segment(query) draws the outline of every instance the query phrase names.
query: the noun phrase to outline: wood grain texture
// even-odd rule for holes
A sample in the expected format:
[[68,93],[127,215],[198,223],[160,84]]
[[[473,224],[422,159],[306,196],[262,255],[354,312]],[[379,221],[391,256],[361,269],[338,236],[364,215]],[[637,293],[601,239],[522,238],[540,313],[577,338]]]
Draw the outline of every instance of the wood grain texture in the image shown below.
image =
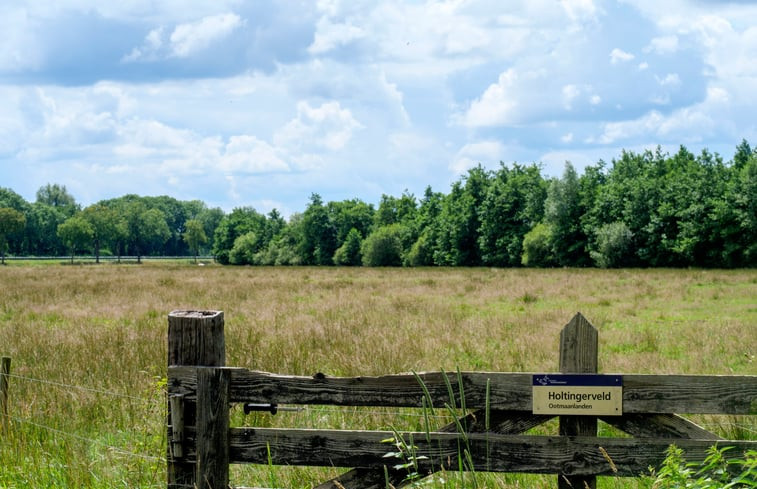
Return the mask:
[[[222,311],[173,311],[168,316],[167,361],[169,367],[178,365],[224,367],[225,362],[224,316]],[[198,487],[196,464],[183,458],[175,458],[169,447],[167,452],[167,488],[172,489],[186,489]],[[185,426],[194,426],[196,422],[197,406],[197,372],[194,376],[195,392],[191,399],[185,396],[183,404],[183,421]],[[167,434],[169,441],[172,436],[171,426],[172,422],[169,406],[167,420]],[[189,447],[182,448],[183,455],[187,452]],[[197,450],[193,445],[192,450]]]
[[[458,443],[470,450],[475,470],[482,471],[548,474],[562,473],[573,476],[592,475],[614,475],[636,477],[661,463],[671,442],[670,438],[620,438],[469,434],[465,443],[459,434],[434,432],[427,441],[425,432],[401,433],[404,438],[418,447],[416,454],[430,457],[423,467],[427,470],[437,470],[441,467],[457,470]],[[268,428],[231,428],[230,433],[230,462],[236,463],[268,464],[268,446],[272,464],[281,465],[381,468],[394,460],[383,457],[395,447],[381,441],[394,436],[393,432],[369,431],[282,429]],[[687,461],[703,461],[714,441],[710,439],[676,440],[676,445],[684,450]],[[757,441],[722,440],[717,445],[721,447],[730,446],[735,448],[726,452],[728,458],[742,458],[744,451],[757,449]],[[600,446],[612,460],[618,472],[614,472]],[[193,431],[189,430],[188,437],[195,437]],[[191,451],[189,457],[195,457]]]
[[203,489],[227,489],[229,481],[229,398],[230,372],[224,369],[214,368],[199,370],[198,375],[199,394],[197,404],[196,443],[196,481],[198,488]]
[[[470,433],[482,433],[519,434],[550,420],[554,416],[536,415],[522,412],[491,410],[489,414],[489,427],[487,431],[486,421],[486,412],[478,411],[469,414],[460,420],[460,426],[467,426]],[[404,479],[407,473],[389,469],[385,475],[383,467],[370,469],[357,468],[319,485],[314,489],[385,489],[387,481],[396,488],[404,487],[411,482]],[[450,423],[439,429],[439,432],[456,433],[458,428],[456,423]],[[435,469],[440,467],[432,467],[428,470]],[[429,471],[429,475],[433,472]]]
[[[560,336],[559,364],[561,373],[570,374],[595,374],[598,370],[598,330],[578,312],[562,330]],[[559,434],[564,437],[583,436],[596,436],[598,427],[597,418],[592,416],[559,416]],[[596,477],[575,475],[568,472],[561,472],[558,476],[558,489],[570,489],[575,488],[596,489]]]
[[633,436],[640,438],[661,438],[704,439],[719,440],[721,438],[690,421],[680,416],[673,414],[665,414],[643,415],[628,414],[620,417],[608,416],[599,418],[605,422]]
[[[414,374],[403,374],[369,377],[290,376],[231,367],[232,373],[231,402],[273,403],[277,404],[406,407],[422,407],[423,391]],[[757,376],[665,375],[623,374],[623,412],[643,414],[659,413],[702,414],[757,414]],[[461,372],[467,408],[482,409],[486,406],[486,382],[490,381],[490,405],[493,410],[532,411],[532,373]],[[168,370],[168,388],[170,394],[185,394],[188,399],[196,399],[196,368],[173,366]],[[431,393],[435,407],[442,407],[450,401],[443,375],[453,376],[439,372],[418,373]],[[459,396],[456,378],[451,378],[455,401],[459,406]]]

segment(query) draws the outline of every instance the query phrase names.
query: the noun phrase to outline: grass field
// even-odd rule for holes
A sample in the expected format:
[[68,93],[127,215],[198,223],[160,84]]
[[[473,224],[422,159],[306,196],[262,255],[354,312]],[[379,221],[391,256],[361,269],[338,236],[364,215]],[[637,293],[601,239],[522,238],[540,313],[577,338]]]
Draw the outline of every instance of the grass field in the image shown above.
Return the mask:
[[[600,331],[600,372],[630,373],[757,374],[757,270],[629,270],[249,268],[201,266],[179,261],[166,263],[79,265],[13,263],[0,269],[0,354],[12,357],[9,429],[0,433],[0,488],[68,488],[165,487],[164,392],[167,314],[174,309],[216,309],[225,311],[227,364],[288,374],[371,375],[428,370],[556,371],[559,331],[577,311],[583,313]],[[294,413],[249,416],[245,421],[235,408],[232,423],[312,427],[387,428],[395,414],[317,407]],[[340,470],[234,467],[232,483],[259,487],[308,487]],[[757,439],[757,422],[747,417],[698,417],[695,421],[728,438]],[[479,475],[485,487],[554,487],[554,477],[511,475]],[[626,488],[646,487],[644,481],[600,478],[600,487]],[[399,417],[412,426],[410,414]]]

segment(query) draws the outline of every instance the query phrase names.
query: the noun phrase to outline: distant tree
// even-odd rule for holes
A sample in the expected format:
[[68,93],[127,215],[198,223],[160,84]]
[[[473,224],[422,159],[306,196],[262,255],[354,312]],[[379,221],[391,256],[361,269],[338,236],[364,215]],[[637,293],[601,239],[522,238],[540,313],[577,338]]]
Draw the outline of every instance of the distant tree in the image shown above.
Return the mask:
[[251,207],[242,207],[234,209],[230,214],[223,217],[216,228],[214,234],[212,252],[219,263],[226,264],[230,263],[230,254],[238,237],[248,233],[253,232],[257,239],[255,252],[262,250],[266,247],[265,237],[266,217]]
[[375,230],[363,241],[361,249],[363,265],[372,267],[389,266],[400,266],[402,263],[402,240],[403,226],[400,224],[393,224],[388,226],[382,226]]
[[491,173],[487,171],[480,165],[468,170],[467,174],[459,181],[453,183],[450,193],[444,198],[440,212],[435,224],[436,244],[434,255],[434,264],[449,266],[481,266],[481,251],[479,241],[481,225],[481,214],[482,206],[491,182]]
[[93,246],[96,259],[96,263],[100,263],[100,252],[103,245],[110,241],[115,241],[117,238],[119,217],[115,211],[101,204],[95,204],[85,208],[80,215],[91,225],[92,233]]
[[39,188],[36,194],[36,202],[47,205],[61,210],[66,217],[71,217],[79,208],[73,196],[67,191],[66,187],[58,184],[48,184]]
[[362,237],[358,229],[352,228],[349,232],[343,244],[336,251],[334,255],[334,264],[342,266],[357,266],[361,264],[362,260],[361,250],[362,242]]
[[183,237],[193,254],[195,263],[197,263],[197,259],[200,247],[208,241],[207,235],[205,233],[203,223],[197,219],[190,219],[185,224],[185,230]]
[[319,194],[313,193],[307,208],[303,214],[302,227],[302,241],[299,246],[303,264],[310,265],[333,265],[333,256],[336,250],[336,229],[330,218]]
[[65,245],[69,248],[71,256],[71,263],[73,263],[76,251],[85,247],[92,240],[94,232],[89,222],[81,216],[75,216],[68,219],[58,226],[57,233]]
[[482,203],[480,213],[479,245],[481,250],[483,264],[490,266],[517,266],[521,265],[522,245],[524,236],[534,225],[542,220],[546,188],[546,183],[540,175],[540,168],[536,165],[522,166],[514,163],[511,169],[503,164],[497,171]]
[[147,209],[145,204],[141,201],[135,201],[126,207],[126,226],[130,251],[133,251],[137,258],[138,263],[141,263],[141,258],[144,251],[152,247],[161,245],[170,238],[171,233],[166,222],[163,212],[156,208],[152,209]]
[[414,218],[417,208],[416,198],[407,190],[405,190],[400,198],[384,194],[382,196],[374,217],[374,223],[376,227],[400,223],[406,224]]
[[524,236],[523,245],[522,265],[532,267],[547,267],[556,265],[556,260],[553,253],[552,243],[553,239],[552,230],[550,225],[542,222],[538,224]]
[[259,251],[259,238],[256,233],[251,231],[236,238],[233,246],[229,254],[229,262],[234,265],[249,265],[254,263],[255,254]]
[[25,236],[26,248],[30,254],[41,256],[58,256],[63,254],[67,251],[67,247],[63,243],[57,234],[57,228],[71,215],[67,215],[64,208],[52,206],[43,202],[34,202],[30,207],[26,215],[27,219],[27,223]]
[[581,205],[579,182],[578,175],[570,162],[566,162],[563,177],[551,181],[545,202],[544,220],[551,230],[551,241],[552,253],[559,266],[584,266],[588,264],[587,238],[581,227],[581,220],[583,213]]
[[373,225],[375,210],[373,206],[359,199],[352,199],[336,202],[330,202],[326,205],[329,218],[335,229],[336,235],[336,243],[338,247],[342,246],[351,230],[356,229],[362,237],[369,235]]
[[4,207],[11,208],[23,213],[27,211],[30,204],[21,196],[9,188],[0,187],[0,207]]
[[215,231],[226,214],[219,208],[205,208],[194,214],[189,214],[192,215],[203,224],[203,229],[208,239],[206,245],[207,249],[212,250],[214,246],[214,239]]
[[0,207],[0,255],[2,258],[1,263],[5,266],[5,256],[10,236],[23,230],[25,225],[25,217],[21,212],[9,207]]
[[414,220],[411,224],[412,228],[412,234],[415,240],[407,251],[403,260],[403,264],[409,266],[427,266],[434,265],[434,256],[437,249],[437,240],[442,228],[439,216],[441,212],[444,196],[441,192],[434,192],[431,187],[427,185],[423,197],[420,201]]
[[601,226],[597,231],[596,242],[596,250],[592,250],[590,254],[596,265],[602,268],[614,268],[624,266],[630,263],[632,250],[633,234],[625,223],[619,221]]
[[302,258],[299,250],[303,240],[302,235],[302,227],[303,215],[300,213],[294,213],[290,218],[287,224],[274,237],[268,245],[264,255],[260,261],[260,264],[271,265],[302,265]]
[[754,151],[746,140],[747,139],[742,139],[741,143],[737,146],[736,151],[733,158],[733,165],[739,170],[747,164],[754,154]]

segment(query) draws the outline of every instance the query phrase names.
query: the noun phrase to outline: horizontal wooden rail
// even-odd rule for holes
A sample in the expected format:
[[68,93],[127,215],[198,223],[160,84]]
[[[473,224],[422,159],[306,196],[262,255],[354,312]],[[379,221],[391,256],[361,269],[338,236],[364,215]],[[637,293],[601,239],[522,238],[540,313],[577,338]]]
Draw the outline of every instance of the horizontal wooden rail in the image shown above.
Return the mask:
[[[329,377],[319,374],[312,377],[282,375],[231,367],[230,402],[293,404],[316,404],[350,406],[422,407],[425,394],[419,380],[423,382],[436,407],[441,407],[450,402],[449,387],[453,390],[456,405],[460,406],[460,384],[457,373],[434,372],[367,377]],[[712,414],[757,414],[757,376],[659,375],[635,375],[623,375],[623,413],[663,413]],[[499,410],[532,411],[532,373],[478,373],[464,372],[460,375],[466,407],[471,408],[484,408],[487,404],[487,382],[488,386],[488,405]],[[169,394],[184,394],[188,400],[196,398],[196,367],[169,367]]]
[[[416,447],[415,457],[429,457],[419,461],[423,470],[433,471],[440,468],[458,470],[457,457],[464,450],[468,451],[476,471],[579,475],[611,475],[634,477],[648,473],[648,467],[658,467],[665,457],[664,453],[672,441],[666,438],[618,438],[473,434],[413,432],[401,434],[402,438]],[[375,431],[318,430],[259,428],[231,428],[229,436],[229,455],[231,463],[377,468],[393,464],[392,459],[386,457],[387,453],[396,451],[395,445],[383,441],[394,437],[394,432]],[[685,451],[687,461],[699,462],[704,460],[713,444],[712,439],[680,439],[674,443]],[[721,440],[715,443],[720,447],[732,447],[731,456],[738,456],[749,450],[757,450],[757,441]],[[189,429],[188,440],[193,442],[194,434]],[[190,460],[196,456],[191,449],[187,455]]]

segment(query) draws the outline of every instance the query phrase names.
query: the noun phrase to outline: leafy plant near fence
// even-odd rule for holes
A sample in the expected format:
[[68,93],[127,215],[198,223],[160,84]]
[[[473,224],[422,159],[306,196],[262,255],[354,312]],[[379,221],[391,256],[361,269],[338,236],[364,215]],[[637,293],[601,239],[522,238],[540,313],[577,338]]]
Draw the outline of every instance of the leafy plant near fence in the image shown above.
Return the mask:
[[743,459],[725,459],[724,453],[733,447],[727,447],[719,448],[715,446],[710,449],[708,457],[700,464],[686,462],[683,450],[672,444],[667,451],[667,456],[659,471],[651,473],[654,478],[652,489],[741,489],[757,487],[757,451],[747,451]]

